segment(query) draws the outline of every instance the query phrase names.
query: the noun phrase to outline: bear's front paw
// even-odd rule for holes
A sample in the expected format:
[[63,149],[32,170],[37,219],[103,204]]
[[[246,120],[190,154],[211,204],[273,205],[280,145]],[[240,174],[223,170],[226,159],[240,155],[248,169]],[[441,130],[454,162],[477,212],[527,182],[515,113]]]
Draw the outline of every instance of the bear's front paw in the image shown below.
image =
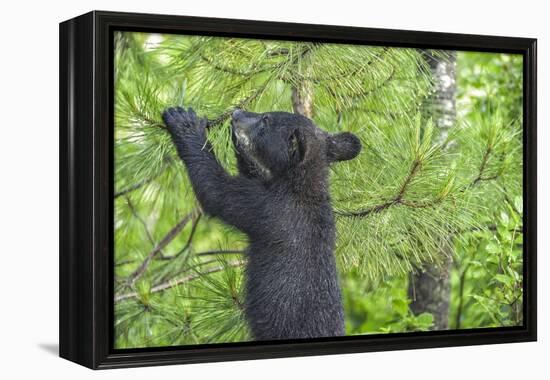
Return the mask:
[[204,132],[206,127],[206,120],[198,117],[191,107],[187,111],[181,107],[167,108],[163,113],[162,116],[164,122],[169,131],[173,136],[184,137],[188,135],[198,134],[200,136],[204,136]]

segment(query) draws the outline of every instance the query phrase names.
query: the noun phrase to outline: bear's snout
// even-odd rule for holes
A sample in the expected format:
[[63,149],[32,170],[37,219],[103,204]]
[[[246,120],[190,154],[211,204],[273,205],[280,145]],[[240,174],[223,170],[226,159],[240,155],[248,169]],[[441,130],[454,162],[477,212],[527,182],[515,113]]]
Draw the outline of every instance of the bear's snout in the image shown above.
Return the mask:
[[251,142],[250,140],[251,138],[250,133],[255,121],[253,117],[250,117],[254,114],[238,109],[232,113],[232,120],[231,122],[233,133],[237,139],[240,145],[245,146],[249,146]]

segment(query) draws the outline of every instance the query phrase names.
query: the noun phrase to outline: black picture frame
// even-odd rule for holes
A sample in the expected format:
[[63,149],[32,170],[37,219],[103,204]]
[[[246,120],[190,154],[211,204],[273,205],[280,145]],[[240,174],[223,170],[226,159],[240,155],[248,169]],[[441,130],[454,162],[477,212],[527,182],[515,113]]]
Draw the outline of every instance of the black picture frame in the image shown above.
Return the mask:
[[[535,341],[537,336],[536,263],[536,185],[536,39],[394,30],[179,16],[94,11],[60,23],[60,306],[60,356],[93,369],[314,355],[469,345]],[[524,62],[523,113],[524,138],[523,142],[524,176],[524,325],[517,327],[387,334],[294,341],[255,342],[123,350],[113,350],[113,57],[113,34],[114,30],[157,32],[343,43],[510,53],[522,54]]]

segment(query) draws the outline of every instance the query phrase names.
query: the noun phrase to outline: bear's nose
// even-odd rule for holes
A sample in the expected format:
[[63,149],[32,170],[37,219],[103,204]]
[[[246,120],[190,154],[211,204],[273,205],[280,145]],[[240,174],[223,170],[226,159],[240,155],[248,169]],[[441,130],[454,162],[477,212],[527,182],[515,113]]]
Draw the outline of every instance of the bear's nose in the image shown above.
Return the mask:
[[233,119],[237,119],[241,116],[243,115],[244,111],[240,109],[237,109],[233,111],[232,116]]

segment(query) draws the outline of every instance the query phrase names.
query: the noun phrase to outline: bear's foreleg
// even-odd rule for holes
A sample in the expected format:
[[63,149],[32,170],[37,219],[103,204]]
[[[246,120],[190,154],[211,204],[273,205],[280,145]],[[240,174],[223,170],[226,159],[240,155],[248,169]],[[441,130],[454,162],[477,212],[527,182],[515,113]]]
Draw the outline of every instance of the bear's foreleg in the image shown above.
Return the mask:
[[257,217],[255,213],[261,205],[262,197],[262,190],[257,182],[243,177],[234,177],[228,174],[216,159],[211,146],[206,137],[206,120],[198,117],[192,109],[185,110],[180,107],[164,110],[162,117],[176,147],[179,156],[185,165],[196,196],[206,214],[220,218],[229,224],[234,226],[244,232],[251,232],[257,223]]

